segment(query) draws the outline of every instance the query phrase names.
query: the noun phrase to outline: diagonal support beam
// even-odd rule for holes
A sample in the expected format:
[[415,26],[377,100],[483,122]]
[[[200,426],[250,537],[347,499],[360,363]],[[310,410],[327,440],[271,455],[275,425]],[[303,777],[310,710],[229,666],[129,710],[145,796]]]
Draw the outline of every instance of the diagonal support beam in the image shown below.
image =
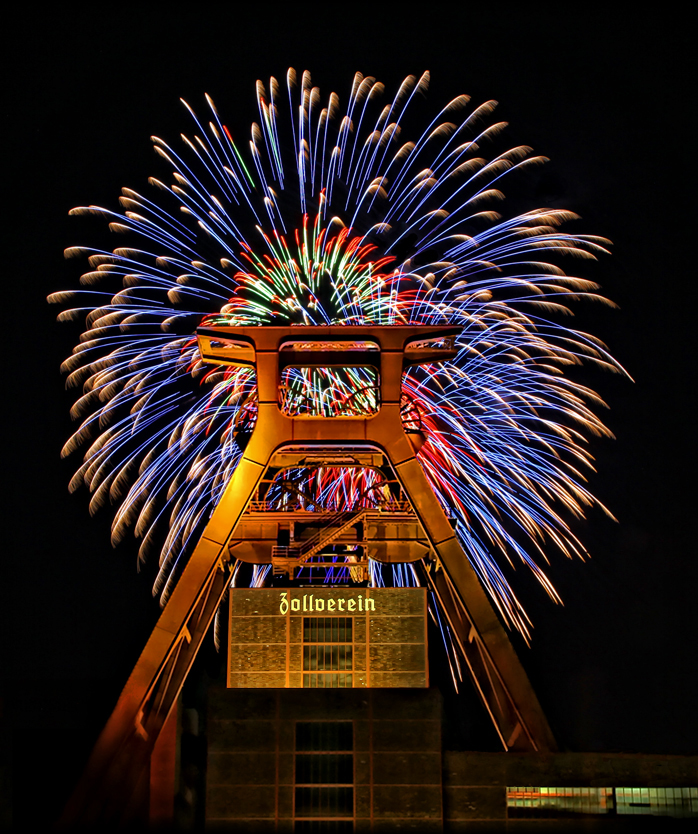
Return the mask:
[[[229,569],[227,543],[229,535],[220,537],[220,522],[215,512],[184,570],[125,686],[113,711],[93,750],[84,773],[68,803],[61,820],[63,826],[92,825],[105,820],[127,824],[137,811],[128,801],[148,770],[151,754],[160,732],[176,703],[179,693],[229,584]],[[268,466],[243,459],[233,476],[220,505],[234,527],[250,501]]]
[[[405,492],[443,569],[430,572],[430,581],[461,652],[467,663],[472,681],[492,721],[505,750],[528,751],[548,751],[556,749],[555,741],[538,700],[518,657],[452,527],[431,488],[417,458],[403,445],[398,452],[394,447],[388,455]],[[396,462],[399,453],[407,456],[400,462]]]
[[[202,357],[207,361],[255,368],[259,398],[257,423],[243,455],[159,619],[93,751],[86,770],[63,814],[62,826],[126,822],[133,815],[156,740],[169,715],[229,583],[229,540],[276,454],[286,449],[374,449],[387,457],[444,570],[433,575],[432,584],[476,686],[506,750],[555,750],[555,743],[537,699],[514,650],[426,478],[402,426],[400,411],[402,373],[406,367],[443,361],[454,357],[453,340],[461,328],[410,325],[385,327],[366,326],[200,328],[199,340]],[[381,348],[365,356],[380,372],[380,409],[373,416],[326,418],[285,415],[278,406],[280,370],[291,365],[336,367],[359,362],[364,354],[355,348],[366,340]],[[351,339],[352,351],[343,350]]]

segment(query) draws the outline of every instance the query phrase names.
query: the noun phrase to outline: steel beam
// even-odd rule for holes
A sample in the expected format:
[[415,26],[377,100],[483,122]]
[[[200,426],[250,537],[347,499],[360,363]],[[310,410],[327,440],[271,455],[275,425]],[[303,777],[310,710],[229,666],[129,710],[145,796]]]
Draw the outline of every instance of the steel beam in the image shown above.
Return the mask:
[[[474,682],[506,750],[555,750],[554,740],[526,674],[424,474],[402,425],[400,413],[402,374],[407,367],[443,361],[455,357],[454,340],[461,328],[414,325],[382,327],[338,326],[324,327],[201,327],[198,333],[200,351],[205,362],[255,368],[259,401],[257,420],[246,449],[159,619],[95,747],[85,773],[62,817],[64,825],[127,821],[129,802],[146,774],[154,744],[177,699],[182,686],[229,583],[229,544],[235,529],[275,456],[302,448],[312,452],[366,449],[381,452],[389,461],[444,571],[431,572],[431,581]],[[287,366],[338,367],[363,363],[376,367],[380,374],[380,402],[378,412],[369,416],[329,418],[283,414],[278,402],[280,375]]]

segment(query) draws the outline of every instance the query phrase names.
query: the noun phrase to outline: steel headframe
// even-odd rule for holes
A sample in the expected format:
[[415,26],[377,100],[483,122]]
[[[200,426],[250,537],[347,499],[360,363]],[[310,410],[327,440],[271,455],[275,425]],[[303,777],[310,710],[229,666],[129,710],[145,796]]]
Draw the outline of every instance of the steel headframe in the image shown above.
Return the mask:
[[[402,375],[407,367],[443,362],[456,357],[455,339],[462,329],[457,326],[285,326],[241,327],[220,325],[197,328],[199,352],[206,363],[250,368],[256,373],[258,411],[256,423],[241,459],[179,579],[93,751],[84,775],[65,809],[64,824],[126,820],[150,765],[150,756],[230,581],[229,540],[276,454],[295,449],[320,450],[376,449],[388,459],[430,543],[435,569],[429,570],[430,584],[505,751],[555,751],[555,740],[526,674],[453,529],[426,478],[401,422]],[[279,400],[280,375],[289,367],[358,367],[373,366],[379,373],[380,401],[375,414],[333,418],[283,413]]]

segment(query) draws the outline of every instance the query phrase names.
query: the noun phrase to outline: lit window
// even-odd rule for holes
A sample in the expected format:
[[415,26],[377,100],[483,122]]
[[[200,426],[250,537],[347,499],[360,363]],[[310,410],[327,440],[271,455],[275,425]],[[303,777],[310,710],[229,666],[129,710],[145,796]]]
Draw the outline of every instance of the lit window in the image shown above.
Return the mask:
[[303,688],[352,688],[353,649],[352,642],[353,618],[333,617],[323,618],[309,617],[303,619]]
[[556,817],[583,814],[607,814],[613,807],[613,788],[581,787],[507,787],[507,803],[509,817]]
[[616,814],[621,815],[633,815],[642,814],[659,815],[675,817],[693,817],[698,816],[698,787],[676,787],[672,788],[615,788],[616,804]]
[[509,817],[554,818],[583,814],[656,815],[675,817],[698,817],[698,787],[651,788],[647,787],[630,788],[592,787],[507,787],[507,805]]

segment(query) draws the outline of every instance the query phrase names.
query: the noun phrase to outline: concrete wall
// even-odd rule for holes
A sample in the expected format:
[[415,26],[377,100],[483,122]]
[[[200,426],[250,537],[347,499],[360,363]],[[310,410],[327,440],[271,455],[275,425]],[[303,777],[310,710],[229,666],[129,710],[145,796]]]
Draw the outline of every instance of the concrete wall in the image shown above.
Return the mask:
[[[449,739],[443,737],[441,695],[437,689],[349,690],[229,690],[218,684],[209,688],[206,808],[207,827],[216,830],[292,832],[293,828],[295,721],[354,721],[354,797],[357,831],[466,831],[550,829],[551,820],[507,819],[506,786],[525,785],[540,787],[684,787],[698,784],[698,757],[587,753],[529,754],[448,751]],[[623,828],[639,822],[612,817],[608,819],[566,820],[567,828],[578,824]],[[662,820],[644,819],[647,824]]]
[[278,831],[293,831],[295,721],[354,720],[354,760],[356,831],[440,831],[442,827],[442,754],[440,694],[435,690],[230,690],[214,686],[209,690],[207,790],[206,809],[207,823],[210,827],[261,832],[275,826]]

